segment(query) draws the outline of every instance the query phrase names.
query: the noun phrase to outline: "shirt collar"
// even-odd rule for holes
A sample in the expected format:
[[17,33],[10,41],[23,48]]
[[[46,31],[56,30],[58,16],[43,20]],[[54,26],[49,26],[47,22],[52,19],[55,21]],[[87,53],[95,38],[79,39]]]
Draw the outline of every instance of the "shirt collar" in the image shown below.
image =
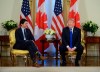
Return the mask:
[[73,33],[74,27],[73,28],[69,28],[69,30],[72,29],[72,33]]
[[68,28],[73,30],[71,31],[73,31],[74,27],[72,28]]
[[21,27],[21,29],[25,30],[24,29],[26,28]]

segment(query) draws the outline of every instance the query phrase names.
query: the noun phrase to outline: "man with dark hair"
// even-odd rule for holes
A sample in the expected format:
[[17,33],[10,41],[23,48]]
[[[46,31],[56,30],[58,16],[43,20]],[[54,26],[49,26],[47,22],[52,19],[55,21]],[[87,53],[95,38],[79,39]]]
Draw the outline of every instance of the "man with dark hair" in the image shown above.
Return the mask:
[[64,28],[63,27],[62,38],[62,45],[60,47],[60,53],[62,57],[62,66],[65,66],[66,64],[65,51],[76,51],[77,53],[75,61],[75,66],[79,66],[79,61],[81,58],[81,56],[83,52],[83,46],[81,44],[81,30],[79,28],[75,27],[75,23],[74,19],[69,19],[67,23],[68,26]]
[[38,50],[34,42],[35,41],[34,37],[31,32],[27,27],[28,22],[27,21],[26,19],[21,19],[20,24],[20,28],[18,28],[15,32],[15,33],[16,42],[13,48],[15,49],[28,50],[31,58],[33,62],[33,65],[37,67],[40,65],[36,63],[36,57],[35,59],[36,55],[41,59],[43,60],[46,59],[45,57],[41,56],[41,55]]

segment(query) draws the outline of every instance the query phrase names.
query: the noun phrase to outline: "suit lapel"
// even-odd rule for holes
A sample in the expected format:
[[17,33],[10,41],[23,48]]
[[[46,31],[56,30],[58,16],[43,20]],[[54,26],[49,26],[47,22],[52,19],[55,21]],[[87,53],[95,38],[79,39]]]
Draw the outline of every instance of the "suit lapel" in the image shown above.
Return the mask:
[[28,30],[26,28],[26,33],[25,36],[27,40],[27,35],[28,31],[27,33]]
[[23,33],[21,27],[20,30],[20,34],[23,40],[24,40],[24,38]]
[[70,41],[70,31],[68,27],[66,29],[66,34],[68,38],[68,41]]

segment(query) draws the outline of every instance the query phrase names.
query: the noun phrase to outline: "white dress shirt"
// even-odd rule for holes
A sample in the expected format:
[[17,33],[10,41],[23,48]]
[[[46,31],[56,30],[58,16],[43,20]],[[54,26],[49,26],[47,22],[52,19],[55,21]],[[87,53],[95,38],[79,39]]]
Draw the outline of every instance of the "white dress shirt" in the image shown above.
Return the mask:
[[25,41],[26,39],[24,32],[24,29],[26,29],[21,27],[24,39]]

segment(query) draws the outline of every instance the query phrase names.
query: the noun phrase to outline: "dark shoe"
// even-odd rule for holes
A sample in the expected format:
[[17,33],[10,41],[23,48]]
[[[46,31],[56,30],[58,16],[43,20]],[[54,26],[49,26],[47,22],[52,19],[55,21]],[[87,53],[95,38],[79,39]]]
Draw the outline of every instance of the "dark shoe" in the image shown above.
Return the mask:
[[41,66],[37,63],[33,63],[33,67],[39,67]]
[[61,66],[66,66],[66,62],[62,62]]
[[79,63],[75,63],[75,66],[80,66]]
[[44,60],[48,58],[47,57],[41,56],[40,55],[40,60]]
[[80,66],[78,61],[76,61],[75,64],[75,66]]

